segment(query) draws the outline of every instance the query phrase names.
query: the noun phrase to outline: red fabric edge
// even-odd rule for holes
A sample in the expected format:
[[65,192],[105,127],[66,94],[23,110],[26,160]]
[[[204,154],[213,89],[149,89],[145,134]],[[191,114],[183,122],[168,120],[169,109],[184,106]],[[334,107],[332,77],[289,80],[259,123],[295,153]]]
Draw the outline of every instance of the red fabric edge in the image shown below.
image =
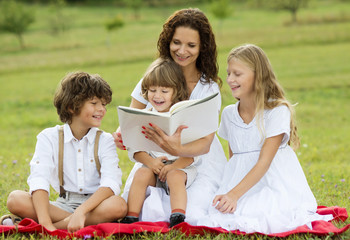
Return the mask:
[[[105,237],[112,235],[116,235],[135,234],[145,232],[155,232],[166,233],[171,230],[169,227],[169,223],[165,222],[139,222],[131,224],[111,223],[105,223],[96,225],[88,226],[78,231],[73,234],[69,234],[66,230],[61,230],[49,231],[44,228],[33,220],[26,218],[20,222],[17,228],[14,226],[10,226],[0,225],[0,233],[6,234],[25,233],[43,233],[48,235],[55,236],[59,238],[71,238],[75,237],[80,238],[87,238],[96,236]],[[317,212],[322,215],[332,214],[334,218],[331,222],[321,221],[314,221],[312,224],[313,230],[309,229],[306,225],[298,227],[297,229],[291,231],[274,234],[269,234],[266,236],[275,237],[286,237],[293,234],[307,233],[321,236],[331,234],[337,235],[343,233],[350,228],[350,223],[341,228],[337,228],[334,224],[334,221],[339,221],[344,222],[348,217],[346,209],[336,206],[331,207],[319,206]],[[197,235],[195,234],[204,235],[205,233],[218,234],[224,234],[247,235],[257,234],[266,235],[261,233],[252,233],[248,234],[238,231],[230,231],[220,228],[214,228],[203,226],[193,226],[185,222],[173,227],[176,229],[187,235]]]

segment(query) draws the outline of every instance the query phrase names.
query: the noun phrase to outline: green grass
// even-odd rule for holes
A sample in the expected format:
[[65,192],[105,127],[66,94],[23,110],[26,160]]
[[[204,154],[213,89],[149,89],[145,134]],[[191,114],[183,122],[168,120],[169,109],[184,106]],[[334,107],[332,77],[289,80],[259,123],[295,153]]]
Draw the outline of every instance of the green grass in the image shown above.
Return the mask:
[[[15,189],[29,190],[26,182],[29,172],[28,164],[34,151],[37,134],[43,129],[60,123],[52,103],[53,95],[59,81],[68,72],[80,70],[99,74],[109,82],[114,92],[112,102],[108,107],[108,111],[101,128],[108,132],[114,132],[118,125],[116,106],[129,104],[131,91],[156,55],[156,43],[164,21],[177,8],[142,9],[140,19],[135,21],[131,10],[113,7],[68,7],[65,11],[71,25],[69,30],[58,36],[49,35],[47,21],[49,14],[48,7],[33,4],[37,20],[23,37],[28,48],[21,50],[15,37],[9,34],[0,34],[0,111],[2,115],[0,119],[0,165],[2,172],[0,179],[0,214],[6,214],[6,199],[9,192]],[[350,142],[350,67],[350,22],[309,24],[287,26],[283,24],[291,18],[287,12],[276,12],[252,9],[244,5],[235,5],[235,12],[229,19],[225,19],[220,29],[218,20],[212,16],[205,5],[191,7],[199,7],[206,13],[211,22],[216,35],[221,78],[225,81],[226,58],[230,49],[242,43],[255,43],[262,47],[268,55],[280,82],[285,88],[288,98],[294,103],[298,103],[296,108],[301,146],[297,153],[311,188],[314,193],[319,205],[344,207],[350,210],[350,167],[348,142]],[[325,1],[311,1],[309,8],[301,10],[298,16],[302,19],[307,19],[311,16],[321,18],[328,15],[337,15],[350,11],[350,3]],[[117,14],[121,14],[127,22],[123,28],[109,35],[103,25],[105,20]],[[133,165],[124,151],[118,150],[124,183]],[[164,236],[160,234],[131,236],[149,239],[181,239],[186,237],[176,232]],[[224,84],[222,89],[223,107],[234,102],[228,87]],[[293,235],[287,239],[318,239],[315,235]],[[205,238],[228,239],[227,235],[209,236]],[[340,239],[350,239],[350,231],[339,236]],[[225,150],[228,145],[222,140]],[[23,235],[14,235],[15,240]],[[273,239],[261,236],[260,239]],[[108,36],[111,44],[106,43]],[[52,199],[57,195],[51,194]]]

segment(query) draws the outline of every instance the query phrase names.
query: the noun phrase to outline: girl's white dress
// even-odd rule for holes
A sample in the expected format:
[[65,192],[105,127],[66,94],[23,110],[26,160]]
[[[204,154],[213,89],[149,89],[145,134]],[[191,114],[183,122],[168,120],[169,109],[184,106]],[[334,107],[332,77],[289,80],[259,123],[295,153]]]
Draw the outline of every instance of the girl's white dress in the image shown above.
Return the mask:
[[[258,232],[268,234],[289,231],[306,224],[311,228],[311,222],[317,220],[331,220],[333,217],[329,215],[322,216],[316,213],[317,205],[314,195],[311,191],[299,162],[295,153],[288,144],[290,129],[290,112],[288,108],[283,105],[270,110],[265,110],[263,118],[265,133],[265,138],[284,134],[282,142],[268,170],[261,180],[242,196],[237,203],[237,207],[234,213],[223,214],[217,210],[212,206],[209,207],[209,215],[200,220],[197,224],[213,227],[221,227],[228,230],[238,230],[249,233],[254,232]],[[226,165],[222,180],[220,187],[215,195],[225,194],[237,185],[254,166],[257,163],[263,142],[255,118],[248,124],[244,123],[238,112],[239,101],[237,104],[227,106],[222,113],[220,126],[218,132],[219,136],[227,140],[233,153],[232,157]]]
[[[192,225],[197,225],[198,220],[204,217],[208,214],[208,209],[221,180],[225,165],[227,161],[226,157],[219,139],[215,136],[210,149],[209,153],[199,156],[196,166],[198,173],[196,178],[189,188],[187,188],[187,202],[186,217],[185,221]],[[145,201],[140,216],[140,221],[150,221],[154,222],[159,221],[169,221],[171,213],[170,200],[169,195],[166,194],[164,190],[160,188],[148,187]],[[200,80],[195,87],[191,94],[190,99],[200,99],[221,91],[215,82],[203,84]],[[135,172],[143,165],[139,163],[136,163],[130,173],[126,182],[122,197],[127,201],[129,191]],[[134,89],[132,96],[137,100],[147,105],[146,108],[152,107],[141,95],[141,80]],[[221,100],[218,108],[219,112],[221,108]]]

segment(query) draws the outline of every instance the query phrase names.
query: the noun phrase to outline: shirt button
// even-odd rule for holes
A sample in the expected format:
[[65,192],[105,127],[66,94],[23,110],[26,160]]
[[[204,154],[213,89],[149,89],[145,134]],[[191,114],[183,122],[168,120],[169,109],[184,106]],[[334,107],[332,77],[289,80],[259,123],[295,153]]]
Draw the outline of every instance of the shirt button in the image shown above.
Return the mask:
[[78,171],[81,172],[82,171],[79,167]]
[[36,164],[39,164],[39,161],[36,161]]
[[93,162],[93,159],[89,160],[92,162]]
[[78,149],[78,152],[81,152],[81,149]]
[[84,191],[82,190],[84,189],[79,189],[80,192]]

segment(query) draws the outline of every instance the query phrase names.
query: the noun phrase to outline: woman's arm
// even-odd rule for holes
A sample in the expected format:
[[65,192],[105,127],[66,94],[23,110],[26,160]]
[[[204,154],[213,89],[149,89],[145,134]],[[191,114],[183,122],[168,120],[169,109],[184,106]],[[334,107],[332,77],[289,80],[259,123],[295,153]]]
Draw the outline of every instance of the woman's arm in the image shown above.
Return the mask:
[[134,108],[143,109],[147,106],[144,104],[132,97],[131,104],[130,102],[130,107]]
[[[123,144],[122,138],[120,130],[120,126],[116,131],[117,132],[112,133],[114,140],[115,144],[118,148],[122,150],[126,150],[126,148]],[[130,107],[134,108],[143,109],[147,106],[146,105],[140,102],[134,98],[132,96],[132,98],[131,102]]]
[[213,203],[214,207],[217,203],[216,209],[224,213],[232,213],[235,211],[238,199],[242,196],[259,181],[265,174],[268,170],[273,159],[282,141],[284,134],[281,134],[276,136],[272,137],[266,139],[260,152],[259,158],[256,164],[248,173],[237,186],[227,193],[223,195],[218,195],[214,198]]
[[182,130],[188,128],[182,125],[178,127],[175,133],[171,136],[166,135],[158,126],[154,124],[150,124],[152,128],[146,127],[144,131],[146,137],[154,142],[170,155],[184,157],[193,157],[205,154],[209,152],[211,144],[215,136],[215,132],[204,137],[189,143],[181,145],[181,134]]

